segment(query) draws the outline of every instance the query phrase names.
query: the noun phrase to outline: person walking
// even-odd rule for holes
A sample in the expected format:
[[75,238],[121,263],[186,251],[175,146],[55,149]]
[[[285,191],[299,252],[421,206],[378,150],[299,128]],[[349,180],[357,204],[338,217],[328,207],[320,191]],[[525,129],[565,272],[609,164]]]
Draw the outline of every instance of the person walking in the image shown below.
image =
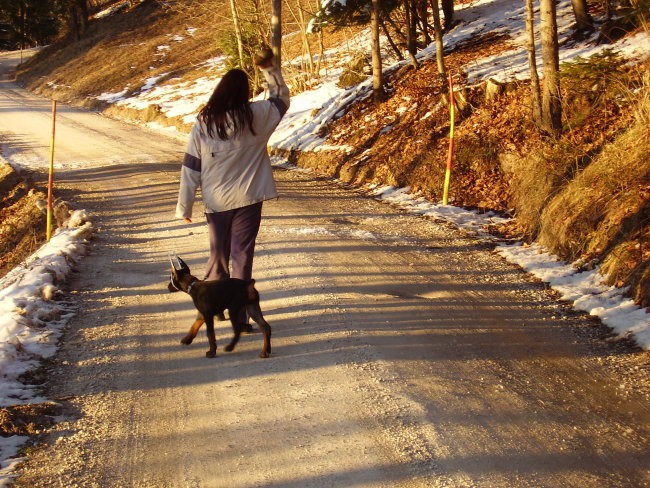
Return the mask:
[[[278,197],[267,148],[268,140],[289,107],[289,91],[279,67],[275,65],[272,50],[267,47],[255,56],[254,61],[263,74],[268,86],[269,99],[250,102],[250,88],[247,73],[237,68],[227,72],[217,85],[205,107],[201,109],[192,128],[182,166],[176,217],[191,223],[196,190],[200,187],[208,226],[210,253],[205,272],[205,280],[216,280],[230,277],[246,280],[251,280],[255,244],[261,221],[263,201]],[[249,324],[244,310],[239,324]]]

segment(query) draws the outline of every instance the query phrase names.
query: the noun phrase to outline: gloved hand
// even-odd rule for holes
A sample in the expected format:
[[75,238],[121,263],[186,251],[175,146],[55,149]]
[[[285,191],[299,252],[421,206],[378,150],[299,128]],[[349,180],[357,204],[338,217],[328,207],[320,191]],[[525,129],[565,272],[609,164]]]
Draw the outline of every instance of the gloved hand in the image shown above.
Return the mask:
[[273,64],[274,55],[272,49],[268,46],[265,45],[254,54],[253,59],[255,65],[260,68],[266,68],[272,66]]

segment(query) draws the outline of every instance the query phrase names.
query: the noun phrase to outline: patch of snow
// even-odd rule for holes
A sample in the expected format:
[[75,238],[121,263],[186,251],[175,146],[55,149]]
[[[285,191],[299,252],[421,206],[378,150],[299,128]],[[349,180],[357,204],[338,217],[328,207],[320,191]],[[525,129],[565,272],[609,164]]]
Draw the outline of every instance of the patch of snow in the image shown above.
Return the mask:
[[18,436],[14,435],[9,437],[0,437],[0,488],[10,487],[13,483],[15,478],[14,469],[23,459],[16,457],[29,438],[25,436]]

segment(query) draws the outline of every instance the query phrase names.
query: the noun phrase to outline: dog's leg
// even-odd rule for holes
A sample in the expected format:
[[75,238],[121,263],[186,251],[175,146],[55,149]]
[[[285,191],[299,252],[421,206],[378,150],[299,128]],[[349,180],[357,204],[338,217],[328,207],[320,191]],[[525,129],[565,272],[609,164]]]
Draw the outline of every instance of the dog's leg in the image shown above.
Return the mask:
[[209,345],[209,349],[206,353],[206,357],[211,358],[216,357],[216,349],[217,349],[215,333],[214,324],[214,316],[210,315],[205,318],[206,328]]
[[224,349],[229,352],[233,351],[240,338],[242,330],[242,326],[237,322],[237,318],[239,315],[239,310],[230,309],[229,314],[234,333],[233,337],[231,341]]
[[188,345],[192,343],[198,332],[198,331],[205,321],[203,315],[199,312],[194,323],[192,325],[187,335],[181,339],[181,344]]
[[264,318],[258,301],[250,303],[246,306],[249,316],[257,323],[261,330],[263,335],[263,347],[259,357],[266,358],[270,356],[271,352],[271,328]]

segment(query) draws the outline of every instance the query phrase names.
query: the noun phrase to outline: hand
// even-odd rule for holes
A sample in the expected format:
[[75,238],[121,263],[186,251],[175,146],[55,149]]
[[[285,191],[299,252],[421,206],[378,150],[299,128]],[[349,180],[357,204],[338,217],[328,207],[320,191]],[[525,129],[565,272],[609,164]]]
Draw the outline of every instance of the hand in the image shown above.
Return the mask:
[[258,68],[262,69],[267,68],[273,66],[274,60],[274,56],[273,52],[271,48],[267,46],[264,46],[254,54],[253,59],[254,63]]

